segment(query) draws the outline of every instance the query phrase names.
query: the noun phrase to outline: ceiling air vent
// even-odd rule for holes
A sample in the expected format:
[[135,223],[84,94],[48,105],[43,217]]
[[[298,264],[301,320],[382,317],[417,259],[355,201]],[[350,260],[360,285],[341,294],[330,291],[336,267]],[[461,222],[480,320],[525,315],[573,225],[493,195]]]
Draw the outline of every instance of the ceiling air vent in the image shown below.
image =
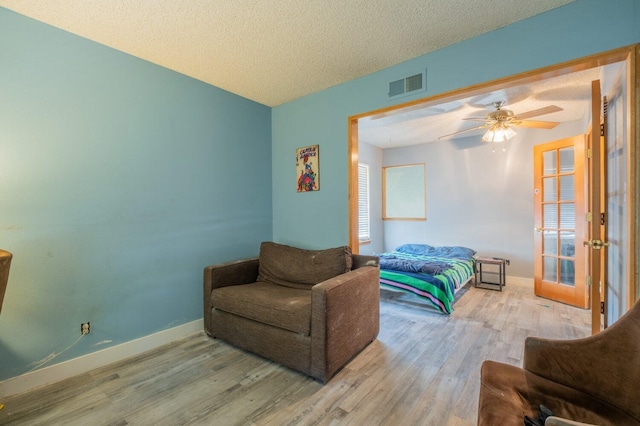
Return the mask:
[[412,94],[418,92],[426,91],[426,71],[389,82],[389,88],[388,97],[392,98],[400,96]]

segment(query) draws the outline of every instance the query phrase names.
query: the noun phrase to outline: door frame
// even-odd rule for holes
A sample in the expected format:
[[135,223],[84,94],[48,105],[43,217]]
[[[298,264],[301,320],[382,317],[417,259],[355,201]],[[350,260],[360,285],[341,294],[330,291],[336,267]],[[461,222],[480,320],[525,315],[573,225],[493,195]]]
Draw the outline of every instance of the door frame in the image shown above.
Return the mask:
[[628,110],[628,166],[627,185],[629,189],[627,197],[628,215],[626,227],[630,234],[626,249],[628,258],[627,275],[631,280],[627,289],[627,310],[638,300],[638,174],[639,160],[637,151],[640,144],[640,126],[638,112],[640,108],[640,77],[639,66],[640,44],[635,44],[577,59],[478,84],[420,99],[348,117],[348,180],[349,243],[354,253],[359,252],[358,222],[358,120],[367,117],[382,117],[393,114],[397,110],[407,110],[423,108],[482,94],[488,92],[593,68],[617,62],[627,62]]

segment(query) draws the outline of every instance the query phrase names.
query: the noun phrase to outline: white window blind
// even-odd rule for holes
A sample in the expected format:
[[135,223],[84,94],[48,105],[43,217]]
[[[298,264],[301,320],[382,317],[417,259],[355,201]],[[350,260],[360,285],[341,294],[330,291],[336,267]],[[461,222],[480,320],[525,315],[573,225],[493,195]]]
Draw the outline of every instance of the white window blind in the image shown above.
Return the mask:
[[369,186],[369,165],[362,163],[358,163],[358,203],[359,207],[358,220],[358,231],[359,241],[369,241],[371,237],[370,234],[370,209]]

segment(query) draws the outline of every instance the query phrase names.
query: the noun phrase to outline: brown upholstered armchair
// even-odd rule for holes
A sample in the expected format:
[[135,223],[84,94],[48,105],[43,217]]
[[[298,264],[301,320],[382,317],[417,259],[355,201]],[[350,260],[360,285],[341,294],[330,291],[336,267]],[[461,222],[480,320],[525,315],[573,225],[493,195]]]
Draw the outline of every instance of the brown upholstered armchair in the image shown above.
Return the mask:
[[[481,371],[481,385],[479,401],[478,425],[523,425],[524,415],[536,419],[541,405],[548,407],[555,416],[572,421],[600,425],[640,425],[640,301],[634,307],[610,327],[593,336],[574,340],[552,340],[529,337],[525,342],[523,369],[492,361],[484,361]],[[547,420],[546,424],[561,424],[558,419]]]
[[207,334],[311,376],[324,383],[352,358],[376,338],[379,330],[379,276],[378,257],[353,255],[348,246],[324,250],[305,250],[265,241],[261,246],[259,258],[206,267],[204,271],[204,328]]
[[7,287],[8,281],[9,271],[12,258],[12,253],[8,252],[9,251],[0,250],[0,311],[1,313],[5,292]]

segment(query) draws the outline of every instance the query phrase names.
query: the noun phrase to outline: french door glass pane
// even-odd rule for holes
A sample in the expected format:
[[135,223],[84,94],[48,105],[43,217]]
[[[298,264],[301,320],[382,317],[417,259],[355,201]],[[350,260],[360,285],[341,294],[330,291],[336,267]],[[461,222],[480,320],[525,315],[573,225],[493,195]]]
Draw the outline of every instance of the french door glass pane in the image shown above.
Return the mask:
[[567,148],[563,148],[559,150],[560,162],[560,173],[572,172],[575,170],[574,157],[574,149],[572,146]]
[[555,203],[551,204],[543,204],[543,228],[551,228],[558,229],[557,204]]
[[565,176],[560,176],[560,200],[574,200],[575,194],[574,196],[575,191],[574,182],[574,175],[567,175]]
[[557,258],[553,257],[546,257],[545,255],[543,266],[543,279],[546,281],[557,282]]
[[556,150],[548,151],[543,152],[543,175],[557,174],[557,171]]
[[567,229],[575,229],[575,203],[561,203],[560,206],[560,228]]
[[543,253],[546,255],[558,255],[558,250],[557,248],[558,244],[558,235],[557,231],[549,231],[545,230],[543,234]]
[[575,257],[575,234],[572,232],[560,232],[560,253],[562,256]]
[[560,283],[573,286],[575,285],[575,262],[572,260],[562,259],[560,263]]
[[552,177],[548,178],[543,178],[543,187],[544,195],[543,199],[546,203],[546,201],[557,201],[557,194],[556,177]]

